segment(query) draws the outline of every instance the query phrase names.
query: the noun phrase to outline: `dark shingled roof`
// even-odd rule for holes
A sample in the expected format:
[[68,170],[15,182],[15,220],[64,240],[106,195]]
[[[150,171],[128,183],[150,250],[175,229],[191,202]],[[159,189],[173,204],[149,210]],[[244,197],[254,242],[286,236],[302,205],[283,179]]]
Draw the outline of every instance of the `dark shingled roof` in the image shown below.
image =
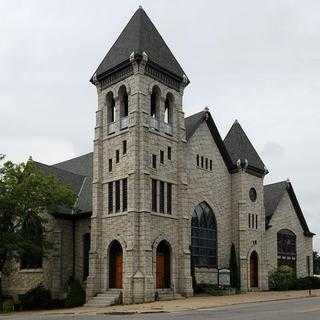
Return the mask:
[[54,175],[62,183],[70,186],[74,192],[77,196],[77,199],[75,205],[76,210],[74,210],[63,208],[59,208],[59,212],[57,214],[82,216],[80,214],[87,213],[92,213],[92,193],[93,153],[89,153],[82,156],[65,161],[51,166],[47,165],[37,162],[35,162],[36,166],[45,174],[50,175]]
[[279,182],[264,186],[264,201],[266,220],[266,228],[270,227],[270,223],[271,219],[285,193],[287,192],[291,201],[305,235],[311,237],[314,235],[309,229],[298,201],[297,199],[291,183],[288,180]]
[[249,166],[259,170],[259,171],[264,172],[266,167],[253,146],[242,128],[238,122],[239,121],[235,121],[232,126],[224,140],[227,149],[234,164],[236,164],[239,159],[243,161],[247,159]]
[[183,77],[184,72],[180,65],[151,21],[143,9],[139,8],[132,17],[114,44],[108,52],[99,66],[95,73],[98,79],[104,74],[106,74],[113,70],[118,66],[126,62],[130,61],[129,57],[132,52],[141,55],[144,51],[148,56],[148,60],[152,62],[173,74],[181,78]]

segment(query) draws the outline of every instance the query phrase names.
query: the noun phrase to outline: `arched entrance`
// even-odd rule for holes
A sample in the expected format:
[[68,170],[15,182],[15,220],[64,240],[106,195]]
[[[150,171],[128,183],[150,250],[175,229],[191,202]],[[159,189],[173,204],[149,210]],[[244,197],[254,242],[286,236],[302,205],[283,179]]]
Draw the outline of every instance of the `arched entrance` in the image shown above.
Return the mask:
[[109,288],[116,288],[121,289],[123,286],[123,252],[121,244],[116,240],[115,240],[110,244],[109,251]]
[[170,288],[171,279],[170,275],[171,265],[170,267],[171,262],[170,255],[170,246],[168,242],[164,240],[159,243],[159,244],[157,248],[156,257],[156,288],[159,289]]
[[250,260],[250,287],[253,288],[258,288],[259,271],[258,270],[258,255],[256,251],[254,251],[251,253]]

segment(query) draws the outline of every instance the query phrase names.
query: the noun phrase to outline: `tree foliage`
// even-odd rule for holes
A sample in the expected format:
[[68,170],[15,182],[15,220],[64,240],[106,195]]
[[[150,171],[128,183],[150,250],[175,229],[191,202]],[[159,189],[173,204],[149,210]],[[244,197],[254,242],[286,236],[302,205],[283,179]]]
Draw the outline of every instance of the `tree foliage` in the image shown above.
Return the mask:
[[62,184],[58,181],[56,177],[43,174],[37,167],[34,162],[30,159],[27,163],[15,164],[9,161],[0,166],[0,272],[3,272],[5,264],[9,259],[15,258],[24,254],[43,255],[48,245],[43,234],[46,221],[44,213],[56,213],[59,206],[72,207],[75,201],[75,197],[74,193],[70,187]]
[[235,246],[232,242],[230,256],[229,268],[230,270],[230,283],[231,287],[238,289],[240,289],[240,275],[238,261],[237,259]]
[[313,273],[317,275],[320,275],[320,256],[318,252],[316,251],[314,251],[313,254]]

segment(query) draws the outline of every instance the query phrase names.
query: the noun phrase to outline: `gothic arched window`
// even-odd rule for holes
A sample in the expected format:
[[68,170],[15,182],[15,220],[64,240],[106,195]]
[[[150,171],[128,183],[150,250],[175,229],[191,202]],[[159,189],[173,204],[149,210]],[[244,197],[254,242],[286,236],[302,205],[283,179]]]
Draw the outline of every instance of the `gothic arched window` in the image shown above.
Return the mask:
[[192,215],[191,230],[191,246],[192,262],[195,267],[217,267],[217,226],[214,214],[211,208],[205,201],[195,207]]
[[107,113],[107,123],[111,123],[115,121],[115,102],[114,97],[112,92],[109,92],[106,97]]
[[170,124],[172,124],[172,120],[173,106],[173,101],[174,99],[172,94],[170,93],[168,93],[166,97],[165,104],[164,122]]
[[296,270],[296,236],[292,231],[285,229],[281,229],[277,234],[277,247],[278,263],[278,267],[284,265],[289,266]]
[[160,100],[161,94],[160,89],[156,86],[154,86],[152,90],[150,104],[150,113],[151,117],[159,119],[159,114]]
[[120,103],[120,117],[127,117],[128,115],[128,96],[126,88],[124,85],[122,85],[119,90],[119,94],[118,92]]

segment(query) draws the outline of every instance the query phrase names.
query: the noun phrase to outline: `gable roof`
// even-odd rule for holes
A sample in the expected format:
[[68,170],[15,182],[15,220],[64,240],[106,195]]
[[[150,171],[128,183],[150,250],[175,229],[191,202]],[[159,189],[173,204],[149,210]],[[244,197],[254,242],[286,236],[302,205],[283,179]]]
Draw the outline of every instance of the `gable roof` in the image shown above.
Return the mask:
[[130,56],[132,52],[141,56],[144,51],[148,56],[148,61],[152,62],[180,78],[183,78],[184,72],[167,45],[143,9],[139,7],[123,30],[118,38],[106,55],[97,69],[95,74],[98,79],[113,70],[118,66],[130,61]]
[[269,228],[271,219],[285,193],[287,192],[291,201],[298,218],[301,226],[304,232],[305,236],[311,237],[315,234],[310,231],[306,221],[300,206],[294,191],[292,185],[289,181],[283,181],[275,183],[264,186],[264,201],[266,221],[266,228]]
[[209,110],[206,107],[206,109],[195,114],[185,118],[186,138],[189,141],[195,132],[199,127],[201,123],[205,121],[219,150],[225,164],[230,173],[237,168],[233,163],[222,139]]
[[239,159],[243,162],[246,160],[248,161],[248,166],[257,171],[263,174],[267,173],[266,172],[266,168],[263,162],[253,146],[250,141],[246,134],[237,120],[233,124],[224,140],[225,145],[232,160],[235,165]]
[[73,210],[60,207],[56,215],[80,217],[84,214],[92,213],[92,175],[93,171],[92,169],[93,153],[89,153],[51,166],[38,162],[35,162],[37,168],[47,175],[54,175],[58,180],[58,181],[71,187],[71,188],[77,196],[75,206],[76,210]]

